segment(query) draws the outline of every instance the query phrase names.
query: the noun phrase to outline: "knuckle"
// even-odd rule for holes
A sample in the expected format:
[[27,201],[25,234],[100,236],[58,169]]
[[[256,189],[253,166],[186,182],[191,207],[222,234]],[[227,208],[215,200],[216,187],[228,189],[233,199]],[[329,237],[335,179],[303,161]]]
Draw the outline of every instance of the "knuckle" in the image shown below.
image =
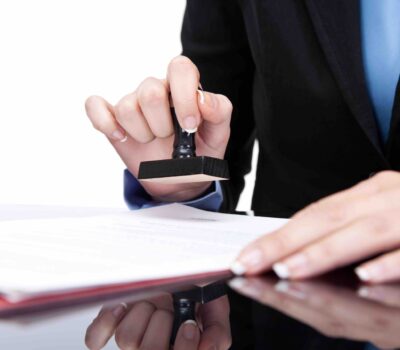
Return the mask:
[[387,318],[384,317],[380,315],[378,315],[376,316],[371,318],[372,326],[375,329],[380,332],[384,332],[383,331],[391,328],[391,321]]
[[140,91],[138,96],[140,101],[144,104],[158,104],[167,98],[167,93],[165,88],[162,83],[161,84],[158,80],[151,78],[149,78]]
[[380,185],[384,185],[385,183],[393,181],[399,179],[399,174],[394,171],[389,170],[385,170],[380,172],[373,177],[373,180]]
[[321,201],[317,201],[310,204],[305,208],[302,210],[297,214],[294,216],[302,217],[308,215],[313,215],[320,212],[320,209]]
[[324,209],[323,214],[324,215],[326,220],[331,223],[333,224],[346,221],[348,217],[348,211],[349,211],[346,206],[347,205],[329,205]]
[[122,99],[115,107],[115,112],[117,121],[118,120],[123,120],[127,119],[134,109],[134,107],[132,103],[126,99]]
[[299,213],[299,216],[307,216],[311,217],[320,218],[322,222],[330,224],[336,224],[341,222],[345,222],[349,216],[350,208],[345,204],[341,204],[326,202],[321,200],[311,204],[305,209]]
[[365,180],[364,182],[360,183],[360,186],[364,187],[368,192],[369,193],[373,195],[379,193],[382,189],[382,184],[380,180],[377,181],[375,178],[376,176],[375,177],[369,180]]

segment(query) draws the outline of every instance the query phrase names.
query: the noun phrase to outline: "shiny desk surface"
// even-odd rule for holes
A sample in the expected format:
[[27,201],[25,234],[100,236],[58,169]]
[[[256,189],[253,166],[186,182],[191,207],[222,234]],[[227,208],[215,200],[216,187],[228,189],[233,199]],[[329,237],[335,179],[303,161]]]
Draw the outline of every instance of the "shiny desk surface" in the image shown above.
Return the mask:
[[[400,348],[400,285],[360,286],[351,275],[344,271],[317,279],[301,282],[279,281],[271,275],[256,278],[227,280],[225,295],[212,298],[203,304],[198,300],[197,313],[198,321],[205,327],[207,315],[212,315],[221,326],[217,332],[212,333],[211,341],[222,346],[217,349],[227,349],[231,342],[231,349],[369,349],[367,343],[372,343],[381,348],[391,349]],[[171,320],[158,325],[157,329],[148,330],[144,332],[155,332],[154,336],[170,337],[172,321],[172,293],[181,292],[186,293],[194,288],[203,288],[208,285],[203,282],[202,287],[196,287],[192,284],[173,288],[165,287],[168,292],[162,291],[134,292],[128,296],[107,301],[103,308],[103,302],[94,302],[38,312],[0,319],[0,349],[85,349],[85,333],[91,328],[91,344],[105,344],[104,349],[118,349],[110,328],[99,325],[99,321],[92,322],[101,311],[109,313],[124,301],[128,306],[126,314],[120,319],[132,334],[138,331],[138,319],[129,320],[129,312],[137,305],[151,305],[153,313],[157,310],[169,310]]]

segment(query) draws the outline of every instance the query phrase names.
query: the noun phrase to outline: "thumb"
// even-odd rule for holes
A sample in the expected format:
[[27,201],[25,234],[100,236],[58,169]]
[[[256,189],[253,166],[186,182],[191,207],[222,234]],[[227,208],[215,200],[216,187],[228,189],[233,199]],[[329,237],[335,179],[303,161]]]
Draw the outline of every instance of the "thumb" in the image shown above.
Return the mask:
[[226,96],[198,90],[199,95],[198,100],[198,106],[202,118],[202,122],[198,130],[202,140],[208,147],[217,152],[216,156],[222,158],[224,154],[230,133],[230,125],[232,110],[233,109],[232,104]]

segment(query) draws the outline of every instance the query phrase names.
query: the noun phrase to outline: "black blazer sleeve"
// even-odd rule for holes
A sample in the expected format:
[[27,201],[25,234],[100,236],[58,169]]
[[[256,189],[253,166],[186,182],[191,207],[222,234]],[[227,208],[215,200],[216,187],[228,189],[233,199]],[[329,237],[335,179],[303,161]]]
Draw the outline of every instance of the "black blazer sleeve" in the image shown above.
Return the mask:
[[185,12],[181,36],[184,55],[190,58],[197,66],[200,72],[202,85],[205,90],[226,95],[231,101],[233,105],[233,112],[231,126],[231,136],[225,157],[228,161],[230,170],[230,180],[222,183],[224,195],[224,201],[220,211],[229,212],[235,210],[240,194],[244,186],[244,175],[251,170],[251,158],[255,135],[255,130],[252,103],[252,90],[254,71],[254,67],[247,40],[242,15],[235,0],[188,0]]

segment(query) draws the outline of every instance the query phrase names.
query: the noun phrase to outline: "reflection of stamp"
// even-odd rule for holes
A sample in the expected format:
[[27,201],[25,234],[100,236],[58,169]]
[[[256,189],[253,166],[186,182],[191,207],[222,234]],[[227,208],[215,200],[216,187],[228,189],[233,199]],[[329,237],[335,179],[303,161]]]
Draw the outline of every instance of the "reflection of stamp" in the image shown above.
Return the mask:
[[192,320],[196,320],[196,303],[203,304],[214,300],[226,295],[226,287],[225,280],[224,279],[202,285],[194,286],[178,292],[173,293],[174,319],[173,328],[171,338],[171,344],[173,345],[179,328],[185,321]]

